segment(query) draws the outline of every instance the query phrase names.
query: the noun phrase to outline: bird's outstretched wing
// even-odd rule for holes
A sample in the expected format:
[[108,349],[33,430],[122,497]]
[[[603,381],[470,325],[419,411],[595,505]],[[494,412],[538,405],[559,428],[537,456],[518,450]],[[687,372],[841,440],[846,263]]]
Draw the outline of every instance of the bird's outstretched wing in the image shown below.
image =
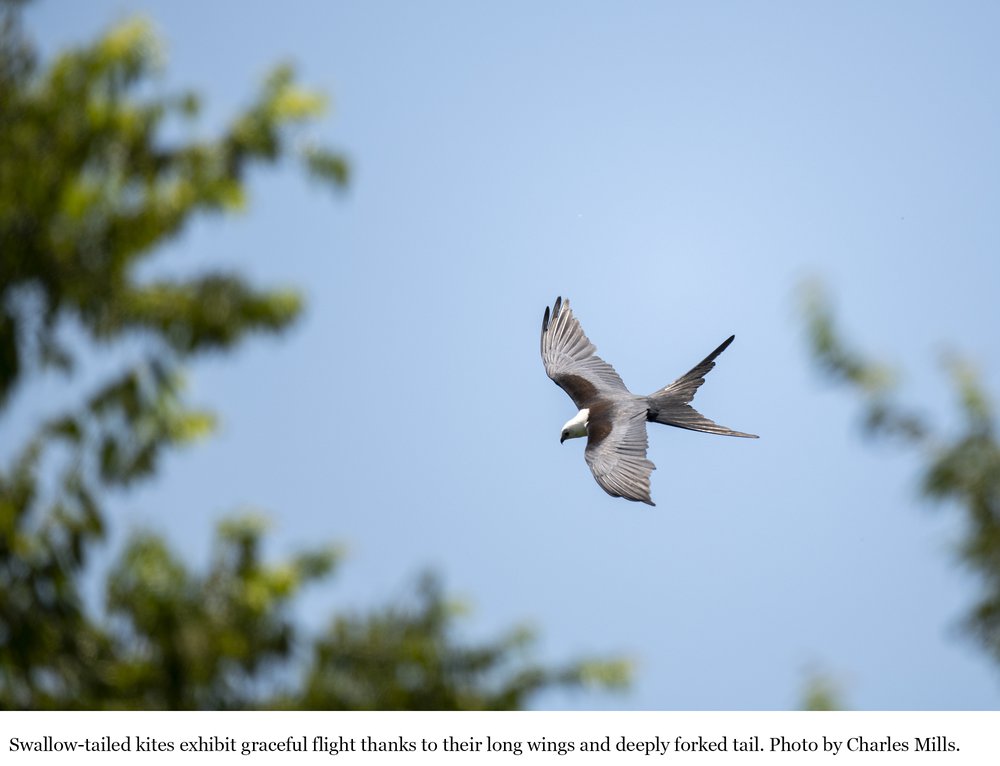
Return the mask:
[[647,457],[646,407],[640,402],[619,402],[613,405],[592,407],[589,415],[588,436],[585,458],[597,482],[610,495],[655,506],[650,494],[650,474],[656,467]]
[[590,406],[601,393],[628,393],[628,389],[612,366],[596,355],[596,348],[584,333],[578,320],[573,316],[568,300],[557,298],[551,310],[547,306],[543,316],[541,336],[541,354],[547,375],[566,392],[580,409]]

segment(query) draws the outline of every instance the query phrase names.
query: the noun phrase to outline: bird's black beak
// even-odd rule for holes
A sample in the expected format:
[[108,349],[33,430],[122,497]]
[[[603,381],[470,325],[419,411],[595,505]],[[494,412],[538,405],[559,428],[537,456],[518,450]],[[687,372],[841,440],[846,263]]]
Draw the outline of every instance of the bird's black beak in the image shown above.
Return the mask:
[[561,444],[565,441],[566,437],[565,435],[561,435],[560,441],[560,445]]

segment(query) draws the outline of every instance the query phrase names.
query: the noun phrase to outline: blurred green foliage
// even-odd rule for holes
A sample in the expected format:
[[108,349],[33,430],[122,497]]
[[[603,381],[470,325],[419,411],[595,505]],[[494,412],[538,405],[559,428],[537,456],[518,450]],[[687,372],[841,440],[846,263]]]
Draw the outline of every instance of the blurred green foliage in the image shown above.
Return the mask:
[[807,711],[832,711],[845,709],[841,687],[833,676],[825,672],[813,669],[809,672],[804,685],[800,702],[799,709]]
[[[142,281],[137,269],[200,214],[233,212],[245,205],[247,169],[298,155],[307,174],[337,188],[349,180],[349,164],[339,153],[292,139],[324,110],[325,98],[298,85],[290,67],[278,67],[266,80],[255,101],[213,140],[167,140],[197,116],[200,101],[194,92],[165,97],[153,86],[164,57],[149,25],[134,21],[115,27],[94,43],[65,52],[43,67],[23,30],[19,1],[0,0],[0,415],[11,406],[18,388],[54,369],[67,374],[67,391],[79,391],[71,375],[83,354],[127,344],[141,353],[70,408],[49,418],[20,446],[4,443],[13,456],[0,470],[0,708],[214,708],[447,709],[520,708],[537,692],[555,685],[624,684],[628,667],[619,661],[583,661],[548,669],[529,660],[530,634],[521,629],[484,644],[465,645],[455,637],[458,612],[432,577],[421,582],[410,602],[332,618],[326,632],[310,636],[290,618],[291,606],[303,587],[329,577],[339,559],[335,548],[321,547],[275,565],[262,561],[263,522],[254,516],[227,521],[217,531],[215,556],[206,574],[199,574],[152,533],[131,539],[107,578],[103,613],[87,607],[80,594],[89,561],[107,533],[107,493],[154,476],[161,454],[211,432],[213,415],[188,407],[182,395],[182,366],[206,351],[233,350],[249,333],[287,329],[302,307],[297,293],[251,286],[238,274],[208,269],[195,277]],[[65,339],[83,336],[90,350],[80,351]]]
[[966,622],[968,629],[996,661],[1000,661],[1000,449],[995,412],[972,367],[953,357],[945,358],[945,366],[952,379],[957,401],[958,427],[948,429],[936,424],[924,411],[901,404],[894,377],[887,368],[849,347],[839,336],[828,296],[819,285],[806,287],[804,307],[814,361],[832,378],[856,388],[863,403],[865,428],[871,437],[884,437],[918,453],[922,462],[921,494],[933,502],[959,510],[964,516],[964,534],[957,552],[962,562],[981,578],[982,591]]

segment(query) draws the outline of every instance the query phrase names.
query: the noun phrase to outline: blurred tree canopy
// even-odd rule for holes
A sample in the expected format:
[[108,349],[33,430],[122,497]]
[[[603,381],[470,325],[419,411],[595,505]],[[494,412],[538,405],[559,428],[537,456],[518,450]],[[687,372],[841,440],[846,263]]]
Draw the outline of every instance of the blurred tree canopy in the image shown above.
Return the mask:
[[88,608],[80,594],[89,560],[107,533],[107,493],[155,476],[161,454],[211,432],[212,414],[190,408],[182,397],[181,370],[200,354],[233,350],[252,332],[281,332],[293,322],[302,307],[297,293],[249,285],[239,274],[209,270],[190,278],[142,280],[138,268],[199,214],[229,214],[245,205],[247,169],[296,156],[308,174],[335,188],[347,184],[349,163],[338,153],[294,139],[324,111],[325,98],[298,85],[289,66],[275,68],[252,103],[214,140],[167,141],[199,113],[197,94],[155,95],[162,57],[157,38],[145,22],[128,22],[42,66],[22,27],[21,2],[0,0],[0,417],[11,407],[18,387],[58,370],[72,393],[81,355],[128,345],[141,353],[66,410],[55,413],[20,445],[3,444],[13,455],[0,469],[0,708],[137,708],[506,709],[523,707],[534,693],[555,685],[624,684],[628,668],[619,661],[581,661],[550,669],[530,661],[531,634],[519,628],[484,644],[464,645],[455,637],[458,612],[432,576],[418,583],[411,601],[333,617],[326,632],[310,636],[290,618],[290,606],[303,587],[329,577],[339,560],[335,547],[320,547],[274,565],[261,560],[265,524],[254,516],[221,523],[212,563],[203,575],[193,570],[156,535],[142,534],[129,542],[106,579],[104,611]]
[[885,438],[917,453],[923,462],[921,492],[929,501],[957,509],[964,515],[964,536],[957,549],[960,560],[982,580],[982,594],[966,620],[966,627],[995,661],[1000,661],[1000,448],[995,412],[971,365],[953,357],[944,360],[956,393],[959,422],[958,429],[944,429],[924,412],[902,404],[893,371],[854,350],[840,338],[827,294],[816,284],[806,288],[805,310],[811,350],[815,361],[830,378],[854,388],[862,399],[866,432],[871,436]]
[[811,670],[802,690],[798,708],[807,711],[830,711],[846,709],[842,697],[841,685],[833,676],[826,672],[815,670]]

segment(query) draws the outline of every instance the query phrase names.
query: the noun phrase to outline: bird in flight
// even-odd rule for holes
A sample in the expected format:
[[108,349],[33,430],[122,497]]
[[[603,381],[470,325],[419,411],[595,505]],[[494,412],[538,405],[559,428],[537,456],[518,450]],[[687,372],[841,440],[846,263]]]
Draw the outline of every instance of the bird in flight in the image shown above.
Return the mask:
[[562,427],[560,441],[586,436],[585,458],[598,484],[610,495],[653,505],[650,493],[650,475],[655,466],[646,456],[647,442],[646,422],[655,422],[695,431],[746,438],[759,438],[753,434],[736,431],[717,424],[700,414],[690,404],[706,375],[715,365],[715,360],[736,337],[732,335],[696,366],[672,383],[648,396],[639,396],[630,392],[612,366],[599,357],[570,308],[569,301],[557,298],[552,308],[546,307],[543,318],[541,336],[541,355],[547,375],[569,395],[580,411]]

